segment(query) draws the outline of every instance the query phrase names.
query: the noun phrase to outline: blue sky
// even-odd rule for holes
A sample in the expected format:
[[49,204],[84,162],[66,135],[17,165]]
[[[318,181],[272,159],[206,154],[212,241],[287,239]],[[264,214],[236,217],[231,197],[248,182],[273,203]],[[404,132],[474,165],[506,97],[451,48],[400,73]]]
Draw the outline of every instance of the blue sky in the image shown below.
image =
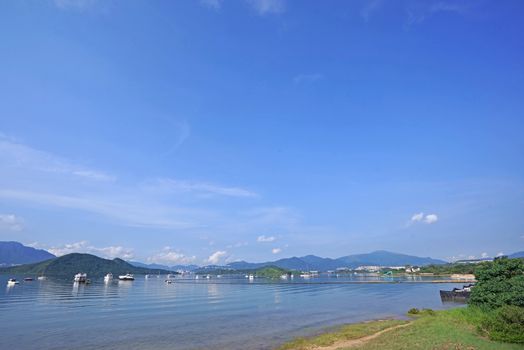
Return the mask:
[[60,254],[75,251],[160,263],[222,263],[241,259],[259,261],[310,254],[334,257],[380,249],[448,259],[524,251],[524,40],[523,3],[519,1],[333,1],[241,0],[169,1],[26,0],[0,2],[0,240],[16,240]]

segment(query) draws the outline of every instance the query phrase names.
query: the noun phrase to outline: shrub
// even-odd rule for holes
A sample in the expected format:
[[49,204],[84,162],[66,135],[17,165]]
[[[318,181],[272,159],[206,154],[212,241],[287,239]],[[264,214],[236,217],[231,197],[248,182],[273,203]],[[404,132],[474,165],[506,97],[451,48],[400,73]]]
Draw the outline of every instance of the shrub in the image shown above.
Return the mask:
[[408,314],[412,315],[416,315],[420,313],[420,310],[417,308],[410,308],[412,309],[408,310]]
[[486,309],[495,309],[507,305],[511,305],[524,307],[524,261],[520,259],[509,259],[504,257],[495,260],[490,264],[486,264],[478,268],[476,275],[477,283],[473,289],[469,303]]
[[501,307],[494,311],[489,313],[487,317],[481,322],[480,328],[481,332],[487,333],[490,339],[499,341],[517,343],[524,343],[524,308],[517,306],[507,305],[502,307]]

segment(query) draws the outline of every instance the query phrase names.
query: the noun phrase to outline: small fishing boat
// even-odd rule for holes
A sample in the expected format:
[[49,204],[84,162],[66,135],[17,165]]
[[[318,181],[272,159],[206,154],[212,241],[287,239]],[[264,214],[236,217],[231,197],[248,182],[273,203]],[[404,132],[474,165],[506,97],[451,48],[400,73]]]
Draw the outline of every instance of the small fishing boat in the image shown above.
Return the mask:
[[31,277],[26,277],[25,276],[24,281],[33,281],[33,278]]
[[145,279],[149,279],[151,276],[152,275],[146,274],[145,277]]
[[199,275],[195,275],[195,279],[198,280],[199,279]]
[[119,280],[126,281],[133,281],[135,279],[133,275],[131,274],[127,274],[125,275],[121,275],[119,276]]
[[8,279],[7,284],[9,286],[13,286],[17,284],[20,284],[18,283],[20,282],[15,279]]
[[249,275],[248,277],[249,281],[253,281],[255,277],[253,276],[255,275]]
[[453,290],[449,291],[440,290],[440,296],[442,301],[462,302],[466,302],[469,298],[471,294],[471,291],[474,286],[473,284],[468,284],[470,285],[465,285],[461,288],[454,288]]
[[87,274],[85,273],[77,273],[74,277],[74,282],[79,283],[86,283],[87,279]]
[[288,278],[288,275],[286,274],[284,274],[280,276],[280,279],[285,280],[289,279]]
[[165,282],[165,283],[170,284],[174,283],[174,281],[170,279],[166,279]]
[[37,279],[41,281],[43,280],[47,280],[47,277],[45,276],[38,276],[38,278]]
[[113,277],[112,273],[107,273],[109,274],[106,274],[104,278],[104,282],[108,282],[112,281]]

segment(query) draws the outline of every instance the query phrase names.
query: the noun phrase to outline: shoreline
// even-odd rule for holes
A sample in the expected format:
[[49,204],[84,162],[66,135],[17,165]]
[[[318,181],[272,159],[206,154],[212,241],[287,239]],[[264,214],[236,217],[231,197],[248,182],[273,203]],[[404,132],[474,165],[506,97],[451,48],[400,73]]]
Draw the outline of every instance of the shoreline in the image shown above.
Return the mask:
[[397,319],[373,320],[355,323],[345,324],[330,328],[317,335],[296,338],[277,346],[275,350],[343,350],[355,348],[362,350],[389,350],[412,349],[469,349],[488,350],[492,349],[509,350],[522,349],[522,345],[513,343],[504,343],[490,340],[478,332],[475,322],[478,312],[467,308],[452,308],[454,309],[436,311],[429,309],[418,310],[417,314],[406,314],[408,320]]

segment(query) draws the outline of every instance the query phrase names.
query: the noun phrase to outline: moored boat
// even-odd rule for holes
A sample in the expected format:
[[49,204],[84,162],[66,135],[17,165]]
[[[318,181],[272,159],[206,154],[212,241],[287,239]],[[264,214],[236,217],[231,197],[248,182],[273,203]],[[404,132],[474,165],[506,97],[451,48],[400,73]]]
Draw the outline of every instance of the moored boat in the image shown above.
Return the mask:
[[109,274],[106,274],[104,278],[104,282],[110,282],[113,278],[113,277],[112,273],[107,273]]
[[473,284],[468,284],[470,285],[465,285],[461,288],[454,288],[453,290],[449,291],[440,290],[440,296],[442,301],[465,302],[468,300],[471,294],[471,291],[474,286]]
[[81,283],[86,283],[87,279],[87,274],[85,273],[77,273],[74,277],[74,282]]
[[126,281],[132,281],[136,278],[133,277],[135,276],[131,274],[124,274],[126,275],[121,275],[119,276],[119,280]]
[[25,276],[24,281],[33,281],[33,278],[31,277],[26,277]]
[[9,286],[13,286],[17,284],[20,284],[18,283],[20,282],[15,279],[8,279],[7,284]]
[[47,280],[47,277],[45,276],[38,276],[38,278],[37,279],[41,281],[43,280]]

